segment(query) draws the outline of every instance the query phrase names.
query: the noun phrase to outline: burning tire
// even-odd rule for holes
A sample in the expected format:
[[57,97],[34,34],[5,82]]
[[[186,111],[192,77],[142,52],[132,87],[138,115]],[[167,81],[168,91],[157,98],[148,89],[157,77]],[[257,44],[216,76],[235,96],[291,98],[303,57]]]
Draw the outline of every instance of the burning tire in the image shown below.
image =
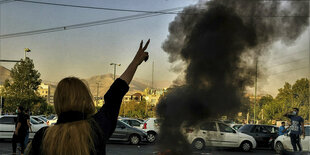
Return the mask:
[[193,149],[197,150],[201,150],[204,149],[205,145],[205,143],[203,139],[195,139],[192,144]]
[[147,138],[148,142],[153,143],[157,140],[157,134],[154,132],[148,132],[147,134]]
[[130,143],[134,145],[141,143],[140,142],[140,137],[139,136],[134,134],[135,135],[131,135],[129,138]]
[[277,154],[281,154],[281,153],[284,149],[283,144],[281,142],[277,142],[274,148]]
[[252,146],[251,142],[247,141],[246,141],[242,142],[242,144],[240,146],[241,150],[245,152],[249,152],[252,148]]

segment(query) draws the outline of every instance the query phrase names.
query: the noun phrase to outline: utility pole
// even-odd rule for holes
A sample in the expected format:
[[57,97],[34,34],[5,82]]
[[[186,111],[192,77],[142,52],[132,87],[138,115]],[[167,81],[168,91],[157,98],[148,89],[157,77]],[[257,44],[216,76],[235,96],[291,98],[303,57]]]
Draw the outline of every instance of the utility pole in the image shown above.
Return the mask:
[[3,103],[2,102],[2,96],[0,96],[0,103],[1,101],[0,108],[0,117],[2,114],[2,109],[3,111],[2,107]]
[[98,106],[99,94],[99,84],[101,83],[97,82],[96,85],[97,83],[97,93],[96,106]]
[[153,60],[152,67],[152,84],[151,88],[154,89],[154,62]]
[[[308,92],[308,106],[309,110],[308,114],[309,112],[308,116],[309,114],[308,119],[308,123],[310,123],[310,28],[308,25],[308,37],[309,45],[308,43],[309,47],[308,46],[309,50],[309,61],[308,72],[309,70],[308,77],[308,89],[309,87]],[[309,8],[310,6],[310,1],[309,3]],[[309,142],[309,147],[310,145],[310,140]],[[310,15],[310,11],[309,9],[309,13]]]
[[254,125],[256,121],[256,109],[257,95],[257,81],[258,67],[258,58],[256,58],[256,66],[255,79],[254,83],[255,87],[254,98]]
[[116,66],[121,66],[121,64],[111,63],[109,64],[114,66],[114,74],[113,78],[115,81],[116,77]]

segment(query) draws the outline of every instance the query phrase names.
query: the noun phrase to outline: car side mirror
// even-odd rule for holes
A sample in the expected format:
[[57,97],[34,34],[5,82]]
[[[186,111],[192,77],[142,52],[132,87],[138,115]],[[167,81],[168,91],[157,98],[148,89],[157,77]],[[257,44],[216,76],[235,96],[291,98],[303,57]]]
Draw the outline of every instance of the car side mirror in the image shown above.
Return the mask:
[[125,129],[126,127],[125,126],[121,126],[121,129]]
[[233,132],[233,133],[237,133],[234,129]]

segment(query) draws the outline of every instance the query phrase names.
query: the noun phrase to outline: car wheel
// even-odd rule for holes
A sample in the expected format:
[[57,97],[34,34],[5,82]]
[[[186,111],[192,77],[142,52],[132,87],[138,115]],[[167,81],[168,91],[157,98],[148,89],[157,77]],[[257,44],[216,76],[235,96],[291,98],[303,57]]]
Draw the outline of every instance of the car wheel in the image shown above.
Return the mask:
[[134,145],[139,144],[140,143],[140,139],[138,135],[131,135],[129,139],[130,143]]
[[156,133],[152,132],[151,132],[147,134],[147,138],[148,142],[153,143],[156,141],[156,135],[157,137]]
[[277,154],[280,154],[284,149],[283,144],[281,142],[277,142],[274,148]]
[[240,146],[241,150],[245,152],[249,152],[252,148],[252,144],[248,141],[244,141]]
[[196,150],[201,150],[205,147],[205,143],[204,140],[200,139],[195,139],[192,144],[192,147]]

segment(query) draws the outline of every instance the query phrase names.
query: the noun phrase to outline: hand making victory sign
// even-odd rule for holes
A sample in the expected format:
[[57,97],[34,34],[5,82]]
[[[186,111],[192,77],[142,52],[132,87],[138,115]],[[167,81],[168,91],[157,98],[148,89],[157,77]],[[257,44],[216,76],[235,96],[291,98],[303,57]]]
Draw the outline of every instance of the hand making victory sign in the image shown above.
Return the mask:
[[144,46],[143,48],[143,39],[140,43],[140,46],[133,60],[133,62],[137,63],[139,66],[143,61],[144,59],[145,63],[147,61],[149,56],[148,57],[148,52],[145,51],[147,48],[150,42],[150,39],[148,39],[148,40]]

